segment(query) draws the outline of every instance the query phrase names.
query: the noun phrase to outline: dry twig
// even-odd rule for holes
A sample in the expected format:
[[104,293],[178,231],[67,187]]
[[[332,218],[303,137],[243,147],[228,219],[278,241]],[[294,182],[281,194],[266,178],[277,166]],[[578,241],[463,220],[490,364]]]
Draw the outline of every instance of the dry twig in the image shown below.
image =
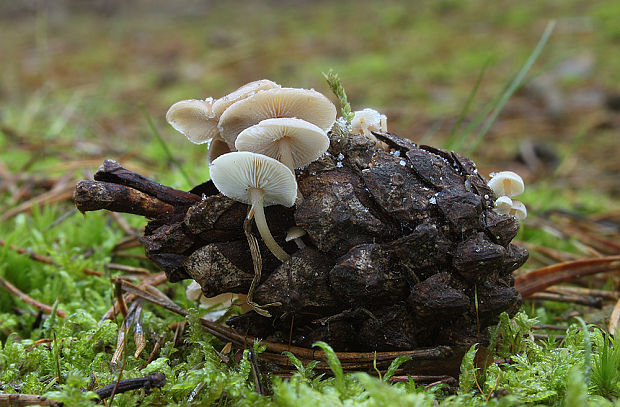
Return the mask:
[[[4,287],[8,291],[19,298],[23,301],[37,309],[47,314],[51,314],[53,311],[53,307],[42,303],[36,300],[24,293],[16,287],[4,279],[0,277],[0,286]],[[66,313],[60,309],[56,309],[56,315],[62,318],[66,318]]]
[[[11,244],[12,245],[8,245],[9,249],[10,249],[20,254],[27,255],[30,259],[46,264],[50,265],[59,266],[52,259],[46,256],[39,254],[33,252],[27,249],[22,248]],[[95,270],[84,268],[82,271],[83,273],[88,275],[103,276],[104,273]],[[0,240],[0,246],[8,246],[4,240]]]
[[[201,318],[200,321],[203,327],[210,333],[223,340],[229,341],[239,346],[248,347],[257,341],[266,347],[266,352],[259,354],[259,358],[287,366],[290,364],[288,358],[281,353],[287,351],[306,361],[317,360],[322,361],[316,367],[320,369],[328,369],[327,359],[323,351],[293,346],[261,340],[253,337],[240,334],[235,330]],[[414,360],[441,360],[449,358],[452,354],[452,349],[447,346],[439,346],[434,348],[410,350],[408,351],[364,352],[335,352],[345,369],[362,369],[372,367],[374,359],[378,366],[386,366],[397,357],[405,355]],[[164,294],[157,296],[147,292],[144,288],[122,281],[123,290],[175,313],[186,317],[189,313],[169,299],[165,300],[161,299]]]
[[533,271],[521,276],[516,277],[515,282],[515,288],[520,292],[523,297],[528,297],[534,293],[541,291],[551,286],[559,283],[572,281],[581,277],[598,273],[607,272],[611,272],[620,270],[620,256],[608,256],[605,257],[585,259],[571,262],[560,263]]

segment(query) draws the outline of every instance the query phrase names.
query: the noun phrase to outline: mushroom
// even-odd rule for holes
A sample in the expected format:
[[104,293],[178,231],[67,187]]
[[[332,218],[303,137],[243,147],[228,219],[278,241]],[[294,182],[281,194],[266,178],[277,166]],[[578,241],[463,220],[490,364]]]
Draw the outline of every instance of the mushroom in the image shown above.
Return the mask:
[[214,160],[210,166],[210,173],[212,181],[220,192],[231,199],[251,205],[248,215],[248,219],[254,217],[257,228],[265,244],[274,255],[283,262],[290,257],[275,241],[267,225],[264,212],[264,206],[274,205],[293,206],[297,195],[297,185],[294,174],[283,164],[276,160],[261,154],[249,152],[232,152],[223,155]]
[[521,177],[517,174],[511,171],[502,171],[502,172],[491,174],[491,178],[487,183],[497,196],[506,196],[511,197],[516,196],[524,192],[524,183]]
[[237,101],[244,99],[260,91],[275,88],[280,88],[281,86],[267,79],[262,79],[245,84],[233,92],[213,102],[213,112],[218,119],[227,108]]
[[267,119],[242,131],[238,136],[235,142],[236,149],[240,151],[251,151],[277,159],[285,165],[294,173],[294,169],[305,166],[319,158],[329,147],[329,139],[325,131],[313,124],[297,118],[277,118],[275,119]]
[[217,125],[217,119],[212,110],[213,98],[208,98],[204,100],[182,100],[172,105],[167,112],[166,119],[171,126],[176,130],[182,133],[192,142],[196,144],[203,144],[220,134]]
[[222,155],[231,152],[231,150],[227,143],[222,140],[221,137],[217,136],[212,139],[209,145],[209,148],[207,154],[207,163],[210,164],[217,158]]
[[194,279],[186,289],[186,298],[191,301],[196,301],[200,298],[202,294],[202,290],[200,285]]
[[297,226],[293,226],[288,230],[286,238],[285,237],[286,242],[291,242],[289,241],[294,240],[297,245],[299,249],[304,249],[306,246],[302,239],[300,238],[305,235],[306,235],[306,231],[301,228]]
[[371,131],[376,131],[387,132],[387,117],[374,109],[366,108],[362,110],[354,112],[354,116],[351,122],[352,133],[357,134],[362,134],[376,142],[378,141]]
[[527,211],[526,207],[522,202],[515,200],[513,200],[512,206],[508,212],[511,215],[518,219],[519,221],[523,221],[527,216]]
[[336,117],[336,109],[332,102],[320,93],[312,90],[289,88],[274,88],[258,92],[253,95],[234,103],[221,115],[218,125],[223,139],[233,148],[237,137],[243,130],[256,124],[265,119],[273,118],[294,117],[308,121],[325,131],[331,129]]
[[[197,283],[194,279],[186,289],[186,298],[190,301],[194,302],[199,301],[200,303],[200,308],[210,309],[211,311],[201,317],[211,321],[215,321],[225,314],[229,306],[233,304],[235,300],[240,300],[245,299],[243,295],[231,293],[224,293],[208,298],[203,295],[202,289],[198,282]],[[223,305],[225,308],[221,309]]]
[[500,196],[495,202],[495,208],[497,212],[505,214],[508,214],[511,208],[512,208],[513,202],[511,198],[507,196]]

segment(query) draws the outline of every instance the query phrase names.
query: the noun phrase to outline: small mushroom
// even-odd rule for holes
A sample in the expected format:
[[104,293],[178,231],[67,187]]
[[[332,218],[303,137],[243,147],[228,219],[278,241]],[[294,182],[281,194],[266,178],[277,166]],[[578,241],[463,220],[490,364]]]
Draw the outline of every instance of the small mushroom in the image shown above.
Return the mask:
[[258,92],[246,98],[233,103],[221,116],[218,125],[223,139],[232,149],[239,133],[265,119],[273,118],[294,117],[305,120],[326,131],[330,130],[336,118],[336,109],[332,102],[320,93],[313,90],[290,88],[273,88]]
[[297,168],[305,166],[316,160],[328,150],[329,140],[325,131],[313,124],[297,118],[277,118],[264,120],[259,123],[244,130],[239,134],[235,142],[236,149],[240,151],[251,151],[277,159],[284,164],[293,172]]
[[202,289],[200,285],[194,279],[186,289],[186,298],[191,301],[196,301],[201,297],[202,293]]
[[218,121],[212,110],[213,98],[209,98],[204,100],[182,100],[172,105],[169,109],[166,115],[166,119],[171,126],[176,130],[182,133],[192,142],[196,144],[203,144],[220,134],[217,125]]
[[237,201],[251,205],[248,218],[254,217],[257,228],[265,244],[274,255],[283,262],[290,257],[275,241],[266,222],[264,211],[264,206],[274,205],[293,206],[297,195],[297,185],[294,174],[284,165],[275,159],[259,154],[248,152],[233,152],[223,155],[214,160],[210,166],[211,179],[219,191],[226,196]]
[[306,235],[306,231],[301,228],[297,226],[293,226],[288,230],[286,238],[285,237],[286,242],[291,242],[289,241],[294,240],[297,245],[299,249],[304,249],[306,246],[302,239],[300,238],[305,235]]
[[527,216],[527,211],[526,207],[522,202],[515,200],[512,201],[512,206],[508,212],[511,215],[518,219],[519,221],[523,221]]
[[266,79],[262,79],[245,84],[233,92],[213,102],[213,112],[215,116],[219,118],[227,108],[231,106],[233,103],[251,96],[257,92],[274,88],[280,88],[281,86],[276,83]]
[[362,110],[354,112],[354,116],[351,123],[352,131],[353,134],[362,134],[375,142],[378,142],[377,138],[370,131],[376,131],[387,132],[387,117],[374,109],[366,108]]
[[492,189],[497,196],[503,196],[514,197],[524,192],[525,185],[521,177],[517,174],[511,171],[502,171],[502,172],[491,174],[491,178],[488,182],[488,186]]
[[210,164],[217,158],[222,155],[231,152],[231,150],[227,143],[226,143],[219,137],[215,137],[211,140],[207,154],[207,163]]
[[511,198],[507,196],[500,196],[495,202],[495,208],[497,212],[504,214],[508,214],[513,205],[513,202]]

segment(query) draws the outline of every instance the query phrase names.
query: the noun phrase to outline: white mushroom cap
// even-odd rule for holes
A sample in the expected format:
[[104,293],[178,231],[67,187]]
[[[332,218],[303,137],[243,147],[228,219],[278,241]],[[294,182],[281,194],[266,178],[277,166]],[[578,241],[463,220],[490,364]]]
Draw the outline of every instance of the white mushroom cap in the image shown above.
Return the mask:
[[369,131],[387,131],[387,117],[374,109],[366,108],[362,110],[354,112],[354,116],[351,123],[353,134],[365,134]]
[[166,119],[171,126],[176,130],[182,133],[192,142],[198,144],[202,144],[219,135],[219,130],[217,126],[217,119],[213,114],[212,109],[213,99],[209,98],[204,100],[182,100],[172,105],[167,112]]
[[284,165],[275,159],[259,154],[248,152],[233,152],[223,155],[214,160],[210,166],[210,175],[213,182],[220,192],[230,198],[246,204],[251,204],[250,193],[251,188],[263,190],[264,206],[279,205],[290,207],[294,205],[297,194],[297,185],[294,174]]
[[195,301],[199,299],[200,298],[202,294],[202,290],[200,285],[194,279],[186,289],[186,298],[191,301]]
[[233,148],[237,135],[243,130],[256,124],[265,119],[273,118],[294,117],[305,120],[327,131],[331,128],[336,118],[336,109],[332,102],[320,93],[312,90],[289,88],[274,88],[258,92],[233,104],[221,115],[218,126],[223,139]]
[[293,226],[288,230],[287,235],[285,239],[288,242],[295,239],[298,239],[303,236],[306,235],[306,231],[301,228],[297,226]]
[[231,150],[227,143],[226,143],[219,137],[214,137],[210,142],[206,160],[208,164],[211,164],[215,159],[224,154],[231,152]]
[[495,174],[491,174],[491,178],[488,183],[488,185],[494,192],[498,196],[503,196],[503,195],[511,197],[516,196],[524,192],[524,183],[521,177],[517,174],[511,171],[503,171]]
[[260,91],[275,88],[280,88],[281,86],[276,83],[266,79],[262,79],[245,84],[233,92],[223,97],[216,100],[213,104],[213,112],[215,116],[219,118],[227,108],[237,101],[244,99]]
[[511,208],[512,208],[513,202],[511,198],[507,196],[500,196],[495,202],[495,207],[498,213],[508,214]]
[[309,164],[322,156],[329,147],[329,139],[325,131],[313,124],[297,118],[276,118],[263,120],[259,123],[244,130],[239,134],[235,142],[236,149],[240,151],[250,151],[266,155],[279,160],[292,169],[302,167]]
[[523,221],[527,216],[527,211],[526,207],[522,202],[515,200],[513,200],[513,204],[508,213],[516,218],[520,221]]

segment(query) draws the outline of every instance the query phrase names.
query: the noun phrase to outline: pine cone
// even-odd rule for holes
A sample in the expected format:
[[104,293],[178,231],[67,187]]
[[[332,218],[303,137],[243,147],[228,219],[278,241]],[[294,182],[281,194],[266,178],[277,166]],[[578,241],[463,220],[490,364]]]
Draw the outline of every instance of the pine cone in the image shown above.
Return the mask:
[[[329,153],[296,174],[303,201],[295,207],[270,206],[265,209],[268,224],[275,239],[292,257],[283,264],[260,242],[264,275],[253,299],[260,304],[279,302],[281,306],[269,308],[271,319],[251,312],[230,319],[228,323],[242,333],[266,339],[308,347],[317,340],[323,340],[339,351],[397,350],[439,345],[467,345],[485,340],[487,327],[496,323],[501,312],[515,313],[522,302],[511,275],[528,257],[527,251],[510,243],[520,227],[515,217],[496,213],[493,208],[496,197],[471,160],[456,153],[417,144],[387,133],[373,133],[391,149],[380,149],[364,136],[351,134],[343,138],[331,133]],[[210,181],[195,188],[191,193],[203,197],[201,201],[169,202],[175,210],[154,214],[141,239],[148,257],[164,269],[172,282],[191,277],[200,284],[205,296],[210,297],[226,292],[247,293],[254,274],[252,260],[242,224],[249,208],[220,194]],[[306,246],[302,250],[293,242],[284,242],[287,231],[296,224],[308,233],[302,238]]]

